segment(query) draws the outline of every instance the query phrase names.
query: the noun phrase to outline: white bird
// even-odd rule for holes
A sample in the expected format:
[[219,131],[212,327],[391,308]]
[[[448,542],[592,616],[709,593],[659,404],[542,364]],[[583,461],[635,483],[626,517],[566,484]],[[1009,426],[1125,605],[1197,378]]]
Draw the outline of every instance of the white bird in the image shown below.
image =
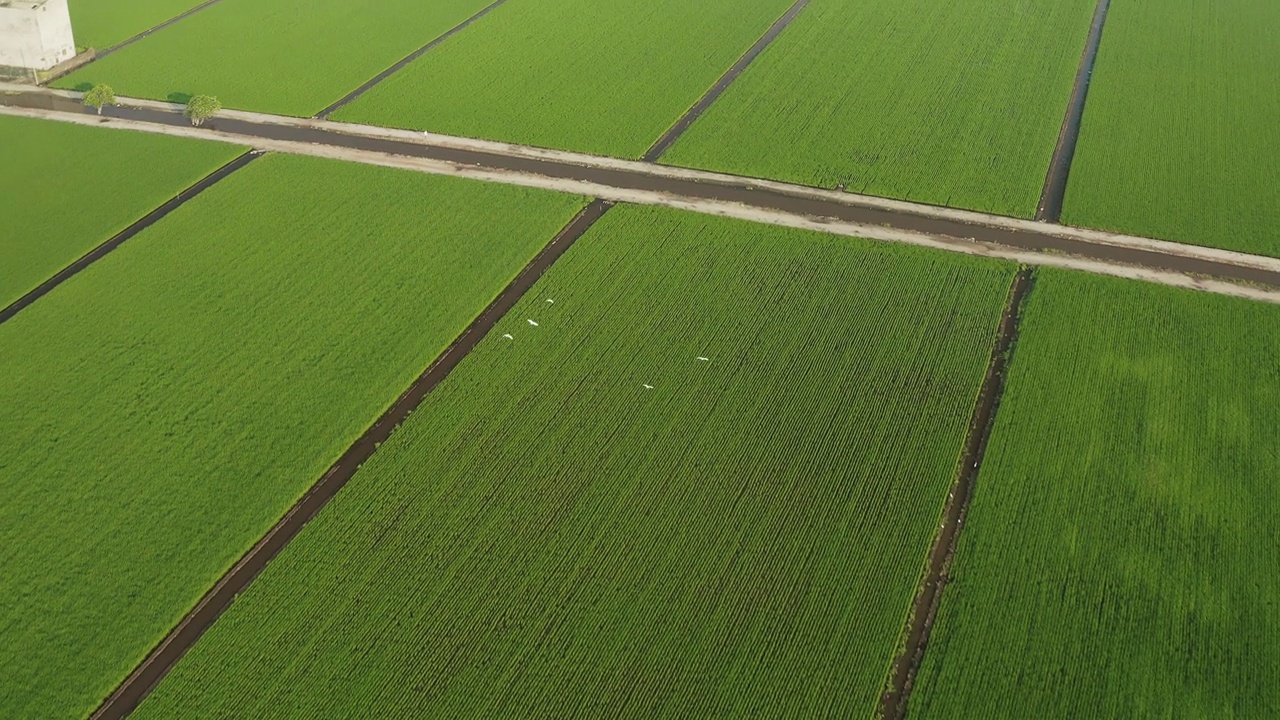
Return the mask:
[[641,385],[646,389],[650,390],[654,389],[654,386],[646,384]]
[[509,340],[513,340],[514,339],[512,335],[508,333],[503,335],[504,338]]
[[545,301],[550,304],[554,304],[555,300],[549,298]]
[[706,362],[709,361],[709,358],[700,356],[696,358],[698,361],[702,361]]
[[532,326],[537,327],[540,325],[535,321],[529,318],[528,323]]

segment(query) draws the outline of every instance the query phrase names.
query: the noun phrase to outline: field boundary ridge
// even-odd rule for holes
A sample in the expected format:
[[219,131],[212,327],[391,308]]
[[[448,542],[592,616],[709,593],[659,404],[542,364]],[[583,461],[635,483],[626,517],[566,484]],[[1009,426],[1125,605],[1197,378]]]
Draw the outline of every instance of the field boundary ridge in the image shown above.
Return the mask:
[[809,4],[810,0],[796,0],[736,62],[718,79],[716,83],[655,142],[641,158],[641,162],[654,163],[671,148],[676,142],[719,98],[738,77],[754,62]]
[[261,155],[256,151],[247,151],[228,162],[180,192],[68,265],[4,308],[0,308],[0,325],[6,322],[65,282],[119,247],[127,241],[228,176],[245,166]]
[[139,33],[117,44],[96,52],[94,57],[86,65],[96,61],[134,44],[211,6],[221,2],[221,0],[205,0],[205,1],[181,13]]
[[351,103],[388,78],[414,62],[422,56],[504,4],[508,0],[496,0],[448,30],[367,81],[343,97],[316,114],[316,118],[326,118],[333,113]]

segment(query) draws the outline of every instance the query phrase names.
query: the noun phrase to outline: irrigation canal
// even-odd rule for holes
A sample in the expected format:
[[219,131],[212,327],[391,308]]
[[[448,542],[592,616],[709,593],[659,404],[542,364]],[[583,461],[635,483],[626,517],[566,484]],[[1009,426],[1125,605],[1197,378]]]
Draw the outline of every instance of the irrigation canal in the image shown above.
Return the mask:
[[1081,126],[1088,92],[1100,45],[1104,26],[1111,0],[1098,0],[1080,65],[1074,83],[1073,90],[1037,209],[1036,219],[1054,223],[1059,222],[1065,199],[1068,179],[1073,162]]

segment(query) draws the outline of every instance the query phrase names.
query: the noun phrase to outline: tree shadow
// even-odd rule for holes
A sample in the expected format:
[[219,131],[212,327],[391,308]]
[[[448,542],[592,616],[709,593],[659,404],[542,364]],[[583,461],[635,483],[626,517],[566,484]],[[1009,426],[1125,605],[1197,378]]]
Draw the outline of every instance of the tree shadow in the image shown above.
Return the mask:
[[193,96],[189,93],[181,92],[171,92],[165,97],[169,102],[179,104],[187,104]]
[[88,82],[80,82],[73,87],[74,90],[80,92],[87,92],[93,88],[95,84]]

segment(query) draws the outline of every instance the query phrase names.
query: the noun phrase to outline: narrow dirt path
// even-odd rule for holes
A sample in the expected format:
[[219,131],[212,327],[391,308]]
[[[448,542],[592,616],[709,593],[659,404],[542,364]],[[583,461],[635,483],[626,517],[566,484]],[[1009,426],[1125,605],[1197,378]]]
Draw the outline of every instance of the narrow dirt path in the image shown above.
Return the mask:
[[704,96],[671,127],[642,157],[642,161],[656,162],[679,138],[723,93],[747,68],[791,23],[808,4],[811,0],[797,0],[735,64],[720,78]]
[[975,406],[957,474],[943,511],[942,522],[929,555],[928,564],[915,599],[904,633],[904,647],[894,663],[887,687],[881,699],[880,716],[883,720],[900,720],[905,716],[912,686],[928,643],[929,634],[948,579],[947,574],[965,518],[1004,388],[1007,367],[1017,337],[1021,312],[1033,280],[1032,269],[1024,267],[1015,276],[1006,310],[1000,324],[988,369]]
[[239,156],[178,194],[130,225],[12,303],[0,310],[0,324],[4,323],[72,277],[111,252],[130,239],[231,174],[244,167],[261,154],[250,151]]
[[317,114],[317,118],[326,118],[333,113],[354,101],[371,89],[436,47],[504,4],[508,0],[496,0],[459,24],[412,53],[366,82],[350,93]]
[[1104,26],[1111,0],[1099,0],[1097,5],[1059,138],[1053,154],[1035,218],[1041,221],[1056,223],[1060,220],[1069,176],[1075,153],[1092,74],[1095,66]]

